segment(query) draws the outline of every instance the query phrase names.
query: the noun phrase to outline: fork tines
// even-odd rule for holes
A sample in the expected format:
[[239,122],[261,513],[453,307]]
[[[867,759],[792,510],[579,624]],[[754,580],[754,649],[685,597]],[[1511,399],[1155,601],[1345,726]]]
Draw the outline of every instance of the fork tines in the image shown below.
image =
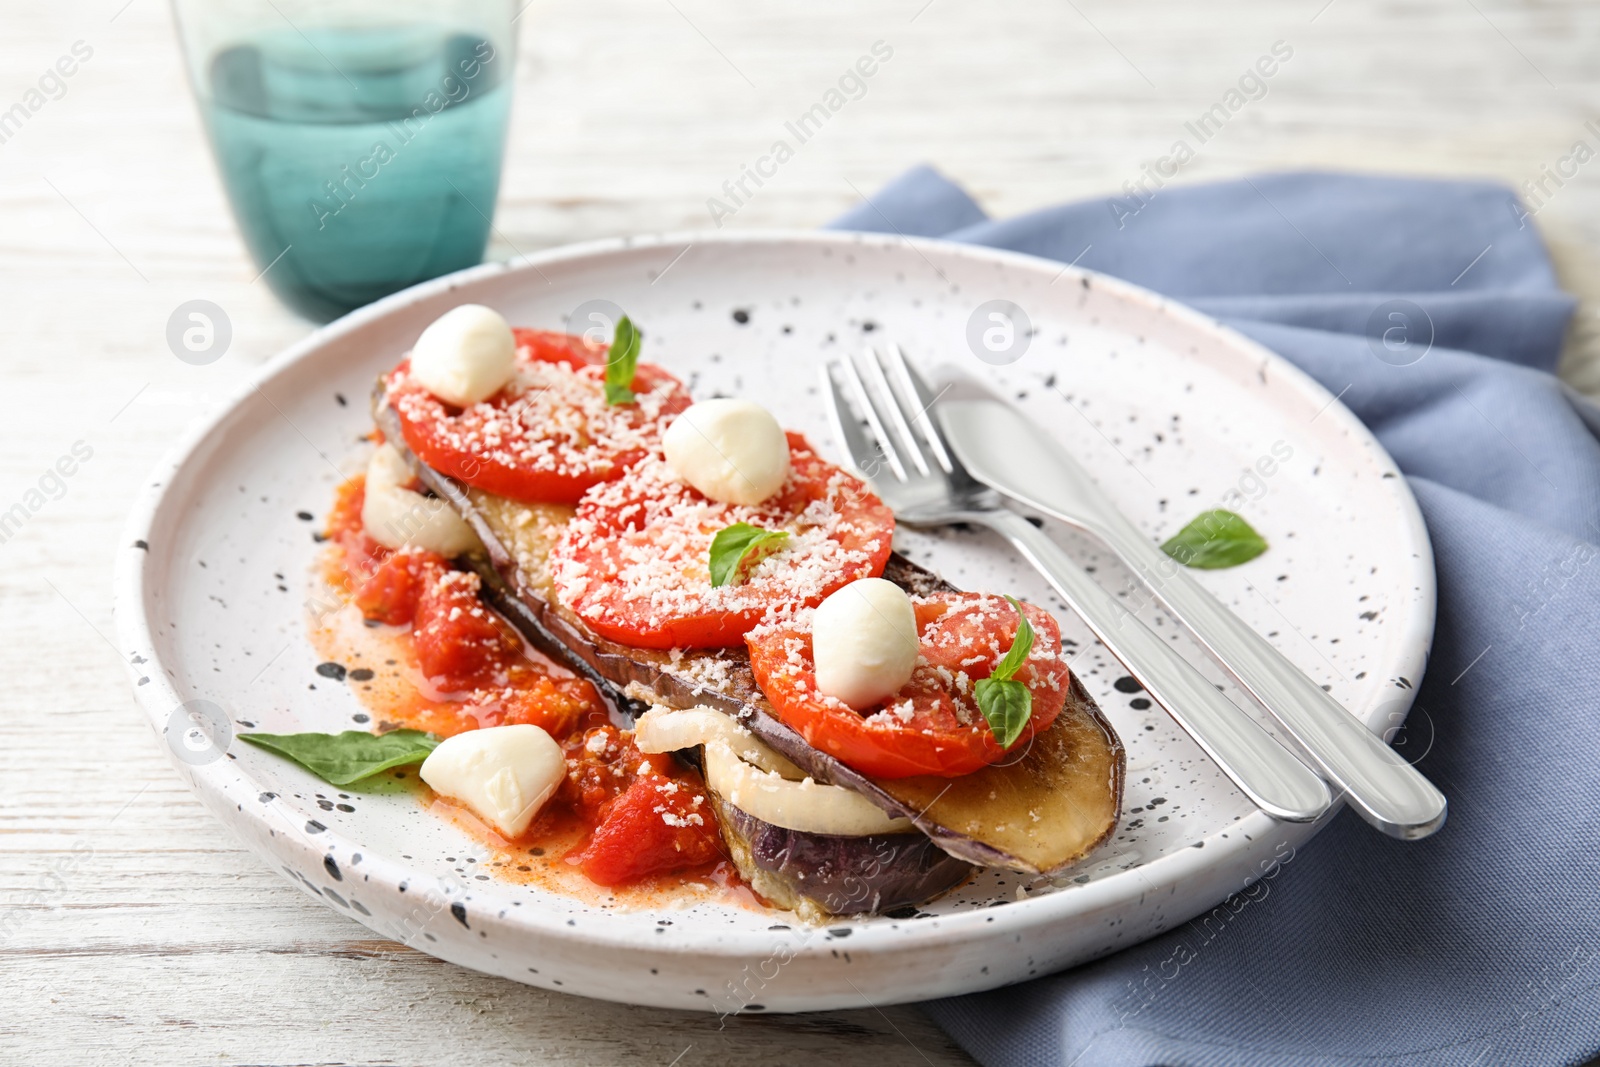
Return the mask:
[[938,396],[909,364],[899,346],[891,342],[886,347],[886,356],[869,346],[858,360],[847,355],[829,362],[822,372],[835,427],[858,469],[870,475],[884,462],[899,481],[950,472],[953,464],[929,412]]

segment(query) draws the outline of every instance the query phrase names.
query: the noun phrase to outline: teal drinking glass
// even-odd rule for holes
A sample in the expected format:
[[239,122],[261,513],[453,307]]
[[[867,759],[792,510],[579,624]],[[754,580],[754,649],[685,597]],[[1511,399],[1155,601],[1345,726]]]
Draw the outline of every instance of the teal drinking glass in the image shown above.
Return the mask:
[[189,73],[232,211],[255,263],[275,292],[294,310],[324,322],[402,288],[482,261],[498,190],[513,87],[515,6],[505,0],[173,0]]

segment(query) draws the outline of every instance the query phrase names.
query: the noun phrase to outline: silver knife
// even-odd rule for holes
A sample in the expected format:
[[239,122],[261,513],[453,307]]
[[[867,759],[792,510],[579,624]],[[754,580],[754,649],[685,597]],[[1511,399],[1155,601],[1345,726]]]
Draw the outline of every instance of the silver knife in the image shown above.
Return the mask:
[[[1076,527],[1103,542],[1149,585],[1153,593],[1303,748],[1364,819],[1393,838],[1418,839],[1435,832],[1445,821],[1446,799],[1436,787],[1278,651],[1203,588],[1124,517],[1067,451],[1012,406],[991,398],[940,400],[934,407],[949,443],[974,478],[1017,502]],[[1024,470],[1014,460],[1019,454],[1031,457]]]

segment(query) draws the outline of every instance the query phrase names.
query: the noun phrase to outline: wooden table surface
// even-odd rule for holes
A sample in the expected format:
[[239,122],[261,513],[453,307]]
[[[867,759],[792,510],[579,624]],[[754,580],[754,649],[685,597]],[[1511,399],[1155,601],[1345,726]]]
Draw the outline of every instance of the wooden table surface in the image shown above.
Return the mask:
[[[0,145],[1,512],[20,500],[76,442],[93,454],[0,548],[0,664],[9,679],[0,700],[0,1061],[18,1063],[506,1063],[731,1064],[757,1061],[934,1065],[970,1061],[913,1008],[728,1020],[579,1000],[477,975],[392,943],[308,900],[236,843],[181,786],[133,704],[108,612],[111,559],[134,488],[186,424],[219,401],[258,364],[311,329],[277,304],[246,257],[225,206],[184,80],[168,8],[158,0],[0,1],[0,112],[12,106],[77,41],[93,50],[76,74]],[[1120,189],[1279,40],[1294,49],[1262,99],[1250,103],[1184,170],[1182,182],[1295,166],[1538,179],[1583,140],[1593,147],[1600,9],[1576,1],[1178,0],[976,3],[942,0],[715,3],[710,0],[535,0],[519,20],[518,95],[492,258],[598,236],[712,225],[705,203],[879,39],[895,50],[862,99],[853,101],[726,225],[814,227],[915,161],[934,162],[999,215]],[[1600,296],[1600,161],[1550,189],[1535,220],[1555,250],[1566,285],[1586,299],[1562,371],[1585,391],[1600,391],[1594,300]],[[178,362],[163,341],[168,314],[195,297],[221,304],[235,329],[228,356],[205,368]]]

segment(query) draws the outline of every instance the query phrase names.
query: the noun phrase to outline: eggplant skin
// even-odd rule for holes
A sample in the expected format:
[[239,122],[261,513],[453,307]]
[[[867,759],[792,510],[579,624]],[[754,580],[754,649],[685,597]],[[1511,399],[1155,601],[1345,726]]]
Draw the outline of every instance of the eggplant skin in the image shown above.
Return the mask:
[[879,914],[908,905],[920,905],[966,882],[975,869],[969,864],[946,853],[920,831],[853,837],[801,832],[766,823],[713,794],[713,802],[726,843],[741,874],[760,896],[816,925],[840,916]]

